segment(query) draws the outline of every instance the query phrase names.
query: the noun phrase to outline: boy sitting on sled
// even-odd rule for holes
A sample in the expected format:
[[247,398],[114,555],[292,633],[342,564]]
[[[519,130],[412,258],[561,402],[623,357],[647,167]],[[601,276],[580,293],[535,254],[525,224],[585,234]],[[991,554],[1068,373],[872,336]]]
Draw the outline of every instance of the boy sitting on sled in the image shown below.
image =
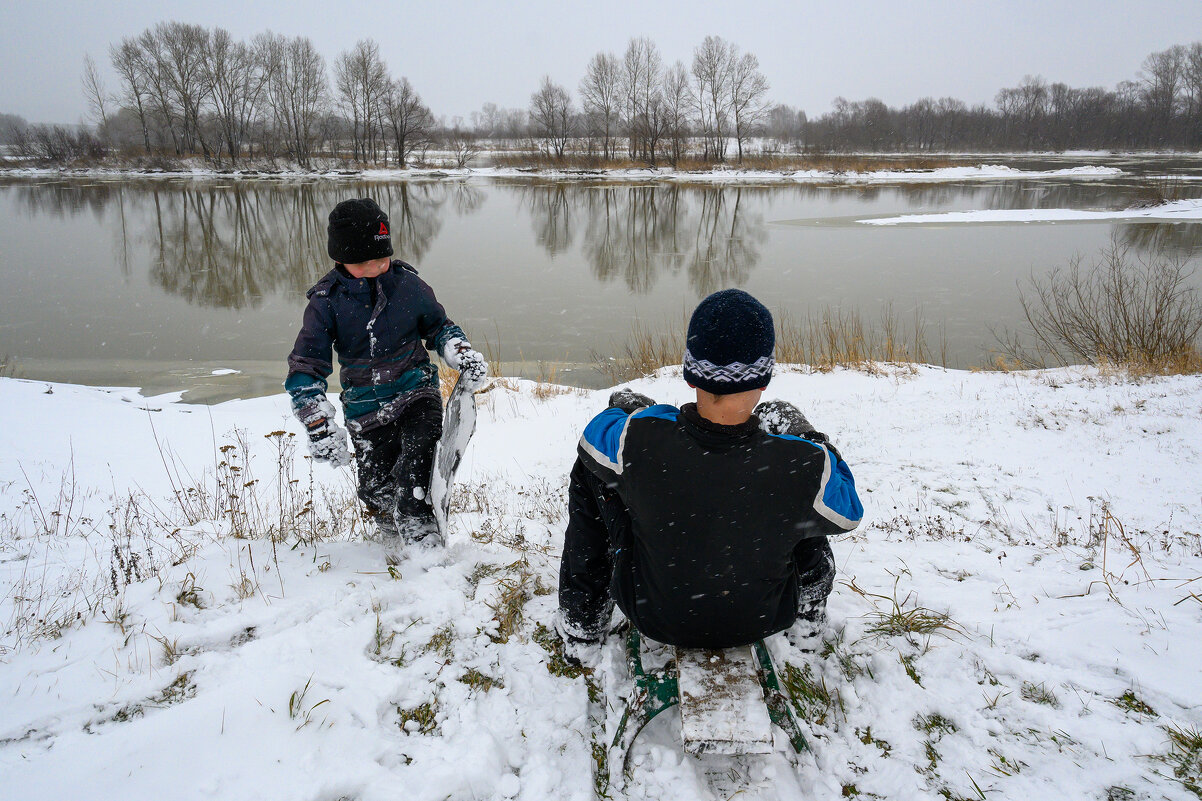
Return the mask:
[[747,292],[727,289],[704,298],[690,320],[683,362],[684,379],[696,390],[696,401],[679,409],[627,391],[613,393],[609,407],[588,424],[581,439],[569,486],[569,517],[561,563],[557,625],[568,655],[579,659],[587,647],[604,639],[615,603],[640,633],[660,642],[688,648],[724,648],[750,643],[803,621],[795,632],[802,637],[817,635],[834,578],[834,559],[826,536],[855,529],[863,513],[851,472],[837,450],[790,404],[778,401],[756,406],[773,373],[774,328],[770,312]]

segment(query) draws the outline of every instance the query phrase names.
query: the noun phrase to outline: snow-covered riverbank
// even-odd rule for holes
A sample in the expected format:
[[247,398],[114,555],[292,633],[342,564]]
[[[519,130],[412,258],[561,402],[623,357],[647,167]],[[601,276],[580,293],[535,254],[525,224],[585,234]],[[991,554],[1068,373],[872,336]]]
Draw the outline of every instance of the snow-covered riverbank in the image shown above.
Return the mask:
[[[580,431],[608,394],[506,381],[480,396],[480,426],[465,458],[447,550],[412,555],[394,580],[350,516],[350,474],[320,465],[312,472],[315,516],[296,504],[311,488],[308,461],[288,454],[288,432],[300,435],[283,395],[202,407],[121,391],[4,378],[0,384],[0,662],[0,773],[9,798],[423,799],[592,797],[584,682],[557,674],[542,631],[553,613],[567,474]],[[810,694],[798,701],[812,749],[796,772],[779,756],[746,768],[750,798],[831,799],[853,796],[896,798],[1192,798],[1175,771],[1198,783],[1202,757],[1172,750],[1168,733],[1202,725],[1202,376],[1129,382],[1085,368],[1009,375],[884,366],[870,372],[780,373],[765,396],[792,400],[841,447],[855,474],[867,512],[861,529],[834,542],[839,570],[825,652],[806,656],[775,637],[769,646]],[[710,798],[702,770],[673,743],[671,714],[651,725],[637,751],[633,798]],[[690,395],[680,378],[667,374],[632,385],[662,402],[683,403]],[[286,516],[286,524],[331,525],[311,543],[256,537]],[[903,630],[910,611],[938,624],[929,635]],[[622,660],[615,647],[601,670],[614,679]]]
[[299,170],[217,169],[200,165],[179,170],[98,168],[0,168],[0,177],[171,178],[254,180],[461,180],[466,178],[643,181],[667,181],[709,183],[880,184],[941,183],[972,181],[1027,180],[1058,178],[1077,180],[1096,180],[1116,177],[1125,174],[1119,167],[1081,166],[1049,170],[1026,170],[998,164],[983,164],[978,166],[946,167],[931,169],[877,170],[862,172],[835,170],[756,170],[731,167],[702,171],[677,170],[669,168],[599,169],[511,168],[507,167],[374,169],[314,171]]

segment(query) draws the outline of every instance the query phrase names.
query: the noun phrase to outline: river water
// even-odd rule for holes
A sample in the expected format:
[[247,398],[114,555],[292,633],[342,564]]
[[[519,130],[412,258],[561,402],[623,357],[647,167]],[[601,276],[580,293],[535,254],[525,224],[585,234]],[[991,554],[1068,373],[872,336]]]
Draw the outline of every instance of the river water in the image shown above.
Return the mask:
[[[778,313],[796,319],[830,306],[876,318],[887,305],[905,322],[917,313],[945,338],[948,366],[965,367],[988,363],[993,330],[1021,327],[1017,281],[1065,264],[1077,253],[1090,258],[1115,239],[1141,254],[1202,255],[1202,224],[1128,221],[877,227],[855,222],[868,217],[960,210],[1041,208],[1122,209],[1147,198],[1140,179],[1131,174],[1095,180],[1049,179],[878,186],[728,185],[480,178],[431,180],[0,177],[0,351],[7,373],[41,380],[143,387],[147,393],[184,390],[186,400],[207,402],[279,392],[288,352],[299,324],[306,289],[332,266],[325,254],[325,218],[334,203],[351,196],[372,196],[390,214],[396,255],[416,265],[455,321],[503,360],[506,372],[589,386],[605,384],[593,361],[620,353],[634,324],[649,329],[681,328],[695,302],[716,289],[741,286]],[[1184,196],[1202,196],[1202,180],[1176,186]],[[1200,165],[1173,163],[1174,171],[1197,175]]]

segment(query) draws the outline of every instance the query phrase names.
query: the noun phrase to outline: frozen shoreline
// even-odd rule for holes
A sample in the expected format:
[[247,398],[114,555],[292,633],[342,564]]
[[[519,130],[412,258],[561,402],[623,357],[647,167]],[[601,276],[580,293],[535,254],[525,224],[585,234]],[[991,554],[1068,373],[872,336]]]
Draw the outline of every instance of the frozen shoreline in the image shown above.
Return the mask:
[[865,172],[814,170],[746,170],[733,168],[696,172],[662,168],[601,170],[516,168],[428,168],[307,171],[221,170],[201,167],[172,171],[107,168],[70,169],[66,168],[0,168],[0,177],[67,178],[178,179],[182,178],[232,180],[353,180],[386,181],[415,180],[519,179],[619,181],[624,182],[667,181],[687,183],[855,184],[893,184],[1045,179],[1100,180],[1125,175],[1124,171],[1116,167],[1084,166],[1051,170],[1023,170],[996,164],[983,164],[978,166],[937,168],[929,170],[880,170]]
[[[0,697],[0,771],[13,798],[44,799],[276,798],[416,799],[592,797],[584,682],[553,674],[537,631],[553,613],[566,481],[580,430],[609,394],[507,381],[480,395],[480,426],[465,456],[448,548],[407,558],[396,581],[383,571],[380,548],[348,527],[309,545],[234,538],[226,516],[180,524],[169,512],[175,491],[233,458],[274,498],[276,433],[301,435],[284,394],[199,407],[125,390],[0,378],[0,408],[9,422],[0,432]],[[765,396],[792,400],[838,444],[855,473],[867,514],[860,529],[834,542],[838,568],[825,656],[801,654],[778,637],[769,642],[778,663],[803,667],[837,697],[838,705],[804,704],[812,749],[795,772],[777,755],[751,773],[746,798],[827,799],[856,792],[894,798],[972,797],[975,784],[992,798],[1105,797],[1115,787],[1139,797],[1192,798],[1159,757],[1170,753],[1164,726],[1202,726],[1202,508],[1202,375],[1127,381],[1085,367],[1007,375],[879,364],[869,372],[780,370]],[[667,716],[645,733],[631,797],[709,797],[700,769],[678,752]],[[894,605],[947,615],[955,627],[932,635],[873,633]],[[677,368],[629,386],[677,406],[690,396]],[[15,614],[66,618],[54,635],[14,641]],[[311,471],[316,488],[342,497],[353,491],[347,472],[319,464]],[[512,631],[498,619],[508,586],[529,587]],[[158,511],[132,521],[120,512],[131,491],[154,500]],[[141,578],[113,572],[116,553],[142,553]],[[611,648],[599,675],[616,682],[622,657]],[[297,456],[296,480],[308,487],[309,463]],[[84,588],[120,585],[116,596]]]

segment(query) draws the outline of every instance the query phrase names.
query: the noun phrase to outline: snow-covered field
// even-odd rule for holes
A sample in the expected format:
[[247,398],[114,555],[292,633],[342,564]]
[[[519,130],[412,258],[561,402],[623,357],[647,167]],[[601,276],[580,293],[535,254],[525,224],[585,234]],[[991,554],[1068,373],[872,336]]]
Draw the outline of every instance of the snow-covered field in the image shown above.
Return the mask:
[[[129,391],[1,379],[0,401],[0,786],[11,799],[587,799],[593,795],[585,681],[565,671],[544,631],[553,614],[566,481],[578,434],[608,394],[505,381],[479,396],[480,424],[463,464],[447,549],[413,554],[390,577],[378,544],[363,541],[347,472],[308,464],[289,444],[299,432],[283,395],[202,407]],[[680,753],[671,712],[648,727],[635,751],[631,798],[723,798],[713,788],[748,786],[742,798],[1191,799],[1202,777],[1202,377],[1133,381],[1085,369],[1006,374],[881,365],[872,370],[777,374],[766,396],[790,399],[837,442],[854,470],[867,513],[861,529],[834,542],[839,572],[823,651],[805,655],[777,636],[768,643],[793,690],[811,748],[795,770],[782,756],[736,763],[701,763]],[[670,372],[632,385],[662,402],[684,403],[689,389]],[[599,668],[606,683],[621,685],[621,654],[615,642]],[[281,526],[289,532],[276,544],[262,534]]]
[[1111,178],[1125,174],[1118,167],[1082,166],[1051,170],[1025,170],[1002,165],[993,165],[857,172],[821,170],[751,170],[732,167],[701,171],[676,170],[669,168],[646,168],[597,170],[523,169],[504,167],[382,169],[312,171],[298,169],[267,172],[256,170],[217,170],[199,163],[194,166],[174,171],[152,170],[146,171],[110,168],[67,169],[49,168],[17,168],[0,170],[0,175],[39,177],[75,176],[88,177],[135,177],[247,179],[412,180],[432,180],[474,178],[498,178],[511,179],[534,178],[639,181],[655,180],[714,183],[880,184],[1049,179],[1095,180]]

